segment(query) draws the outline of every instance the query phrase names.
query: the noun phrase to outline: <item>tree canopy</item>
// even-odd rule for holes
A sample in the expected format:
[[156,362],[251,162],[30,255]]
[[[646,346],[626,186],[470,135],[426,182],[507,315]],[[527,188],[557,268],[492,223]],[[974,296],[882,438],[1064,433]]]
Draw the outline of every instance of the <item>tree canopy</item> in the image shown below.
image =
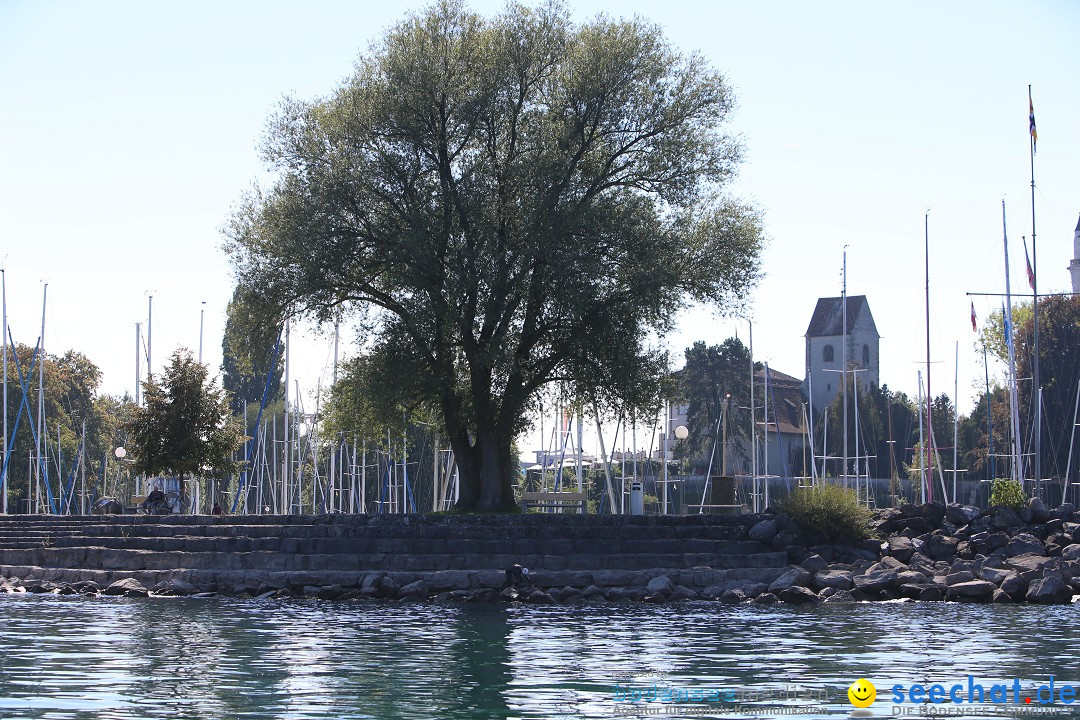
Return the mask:
[[199,476],[214,473],[223,473],[234,469],[233,456],[243,440],[238,423],[231,416],[225,394],[208,375],[208,368],[194,359],[187,349],[179,349],[172,354],[160,381],[152,377],[143,383],[145,405],[134,409],[129,428],[135,472],[153,475],[164,473]]
[[729,86],[698,55],[677,52],[653,23],[603,17],[576,26],[558,3],[531,8],[513,4],[495,18],[480,17],[455,0],[445,0],[398,23],[358,62],[354,74],[328,97],[312,101],[286,100],[270,122],[263,154],[278,176],[272,188],[247,195],[225,229],[240,284],[286,314],[307,314],[323,321],[349,311],[361,313],[371,329],[368,353],[392,359],[406,406],[425,404],[442,416],[461,471],[461,508],[500,509],[513,505],[511,444],[539,390],[559,379],[583,399],[642,398],[667,369],[667,358],[650,341],[670,329],[678,310],[691,300],[734,310],[758,276],[762,229],[757,210],[723,193],[740,160],[740,144],[723,129],[735,102]]

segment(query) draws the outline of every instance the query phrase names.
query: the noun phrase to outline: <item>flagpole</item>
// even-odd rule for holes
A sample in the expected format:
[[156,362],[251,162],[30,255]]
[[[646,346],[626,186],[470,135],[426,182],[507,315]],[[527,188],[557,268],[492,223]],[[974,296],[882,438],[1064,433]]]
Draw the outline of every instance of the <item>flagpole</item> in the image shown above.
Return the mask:
[[1006,298],[1006,305],[1004,309],[1006,326],[1005,331],[1005,338],[1008,352],[1009,374],[1010,421],[1012,431],[1012,451],[1011,476],[1013,480],[1020,483],[1022,489],[1024,484],[1020,464],[1021,453],[1020,444],[1019,418],[1017,404],[1017,390],[1015,356],[1015,349],[1013,337],[1013,321],[1011,303],[1011,288],[1009,266],[1007,235],[1005,215],[1005,203],[1002,199],[1003,231],[1003,238],[1005,261]]
[[1029,154],[1031,175],[1032,267],[1033,310],[1034,316],[1033,325],[1034,345],[1033,381],[1032,396],[1034,400],[1034,455],[1035,495],[1042,498],[1041,439],[1041,392],[1039,352],[1039,324],[1037,278],[1037,259],[1035,223],[1035,199],[1034,156],[1037,137],[1031,94],[1031,87],[1029,83]]

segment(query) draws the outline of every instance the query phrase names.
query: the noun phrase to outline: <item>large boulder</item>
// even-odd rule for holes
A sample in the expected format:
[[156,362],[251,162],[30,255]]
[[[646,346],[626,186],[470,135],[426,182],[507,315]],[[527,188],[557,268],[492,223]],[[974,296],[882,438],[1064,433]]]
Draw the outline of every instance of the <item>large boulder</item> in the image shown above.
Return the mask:
[[854,577],[853,580],[855,589],[868,594],[877,594],[884,590],[896,587],[898,582],[898,572],[894,569],[880,569],[863,575]]
[[1010,571],[1006,576],[999,584],[1001,590],[1006,593],[1014,600],[1020,600],[1025,597],[1028,587],[1028,582],[1021,577],[1016,571]]
[[970,570],[964,570],[947,575],[944,579],[945,584],[949,587],[963,583],[967,583],[976,580],[975,576]]
[[771,541],[778,531],[777,521],[773,518],[769,518],[760,521],[750,528],[747,536],[749,540],[766,543]]
[[905,564],[908,563],[914,554],[916,549],[911,538],[903,536],[895,536],[889,538],[886,542],[887,548],[890,556]]
[[824,558],[817,554],[811,554],[799,563],[800,566],[809,572],[814,573],[828,569],[828,564]]
[[1004,507],[999,507],[992,514],[991,526],[996,529],[1002,530],[1019,526],[1024,524],[1019,514],[1010,508]]
[[109,585],[102,594],[129,597],[149,597],[149,591],[137,580],[133,578],[127,578],[117,581]]
[[1036,497],[1029,500],[1028,507],[1032,514],[1032,522],[1039,523],[1046,522],[1051,516],[1044,502],[1039,498]]
[[783,590],[793,586],[797,586],[804,587],[808,585],[810,578],[810,573],[799,567],[793,567],[781,575],[769,585],[768,592],[775,594]]
[[646,586],[646,593],[651,596],[661,595],[665,597],[671,594],[675,590],[675,585],[671,579],[666,575],[661,575],[650,580]]
[[1007,566],[1021,573],[1034,571],[1055,565],[1055,559],[1033,554],[1026,554],[1007,559]]
[[955,538],[940,534],[934,533],[926,540],[925,551],[927,555],[934,560],[949,560],[954,557],[959,543]]
[[981,512],[976,506],[966,505],[951,503],[946,507],[945,519],[949,522],[959,526],[970,524],[980,516]]
[[397,596],[399,600],[422,600],[427,599],[429,590],[427,581],[422,580],[418,580],[405,585],[400,588]]
[[833,588],[837,590],[850,590],[853,586],[853,577],[851,572],[840,570],[827,570],[815,574],[811,584],[811,586],[820,591],[826,588]]
[[1024,598],[1030,602],[1044,604],[1059,604],[1068,603],[1072,596],[1072,589],[1067,585],[1056,575],[1049,575],[1031,583]]
[[1006,547],[1006,552],[1007,556],[1012,557],[1028,554],[1042,556],[1046,554],[1043,543],[1037,538],[1029,533],[1018,533],[1009,541]]
[[1080,560],[1080,544],[1070,544],[1063,549],[1061,557],[1067,560],[1074,560],[1072,561]]
[[946,595],[950,598],[976,600],[988,600],[992,599],[994,592],[998,588],[993,583],[983,580],[971,580],[973,581],[962,582],[950,586]]
[[809,588],[793,585],[781,591],[778,596],[782,602],[792,604],[805,604],[819,601],[817,595]]

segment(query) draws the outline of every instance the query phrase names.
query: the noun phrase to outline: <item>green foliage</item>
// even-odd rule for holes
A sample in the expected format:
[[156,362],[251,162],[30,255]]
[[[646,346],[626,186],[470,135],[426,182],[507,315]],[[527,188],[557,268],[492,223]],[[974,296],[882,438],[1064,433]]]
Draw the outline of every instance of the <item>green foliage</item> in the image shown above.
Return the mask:
[[1018,481],[1006,478],[995,478],[992,483],[990,501],[991,506],[1007,507],[1020,512],[1027,504],[1027,499]]
[[747,437],[746,427],[749,423],[747,409],[750,404],[750,352],[737,338],[729,338],[719,345],[709,346],[699,341],[685,351],[685,366],[678,374],[678,399],[688,404],[687,423],[689,434],[686,440],[678,442],[674,448],[676,457],[690,459],[710,453],[717,423],[726,405],[728,437]]
[[855,491],[830,483],[820,483],[813,487],[798,487],[780,505],[781,510],[791,516],[805,532],[819,535],[830,540],[858,540],[870,537],[869,523],[872,518],[872,512],[860,503]]
[[658,27],[639,19],[615,20],[605,16],[574,26],[568,7],[554,3],[531,8],[511,3],[498,17],[481,17],[456,0],[445,0],[400,22],[359,61],[354,75],[326,99],[286,102],[271,122],[263,154],[279,174],[273,187],[245,198],[225,231],[241,285],[271,306],[328,320],[355,312],[370,325],[366,347],[399,361],[403,405],[438,407],[461,470],[461,508],[497,509],[513,504],[511,439],[524,428],[531,401],[544,385],[562,379],[574,396],[609,407],[614,398],[640,408],[651,403],[669,362],[652,340],[670,328],[678,310],[692,300],[728,309],[739,306],[758,276],[763,223],[756,209],[721,193],[735,174],[741,147],[723,128],[735,101],[723,78],[695,55],[683,55],[670,45]]
[[[234,413],[241,413],[245,402],[257,409],[261,403],[271,362],[274,357],[275,344],[281,333],[282,323],[279,310],[267,305],[264,298],[242,286],[237,286],[227,309],[227,317],[222,344],[222,386],[227,393]],[[282,379],[284,364],[284,348],[278,349],[267,405],[272,405],[283,397]]]
[[160,381],[152,377],[143,383],[145,406],[135,409],[128,428],[135,471],[149,475],[171,473],[179,476],[190,475],[222,474],[238,469],[234,456],[243,440],[239,421],[231,416],[225,394],[208,375],[208,367],[196,361],[187,349],[178,349],[171,357]]

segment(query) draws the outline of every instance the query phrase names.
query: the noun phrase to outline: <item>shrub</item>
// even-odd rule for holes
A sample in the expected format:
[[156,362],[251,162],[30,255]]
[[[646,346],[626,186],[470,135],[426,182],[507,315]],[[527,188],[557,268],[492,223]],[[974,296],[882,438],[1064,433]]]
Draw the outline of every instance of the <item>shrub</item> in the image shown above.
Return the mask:
[[861,540],[871,536],[869,524],[872,518],[872,512],[860,503],[856,491],[833,484],[823,483],[813,487],[798,487],[780,505],[780,509],[785,512],[809,535],[819,535],[828,540]]
[[1027,505],[1027,499],[1019,482],[1006,478],[995,478],[992,483],[990,499],[990,505],[1007,507],[1019,512]]

